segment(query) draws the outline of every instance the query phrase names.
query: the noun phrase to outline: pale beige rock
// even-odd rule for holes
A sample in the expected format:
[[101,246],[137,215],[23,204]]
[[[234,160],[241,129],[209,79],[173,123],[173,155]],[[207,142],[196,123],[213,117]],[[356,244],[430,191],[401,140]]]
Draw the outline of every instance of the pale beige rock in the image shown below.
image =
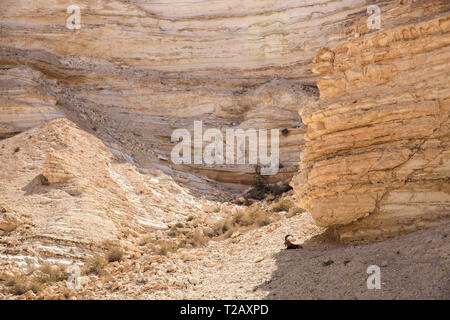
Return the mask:
[[8,137],[21,132],[27,130],[40,124],[58,118],[64,117],[64,114],[57,108],[57,99],[44,89],[41,82],[45,75],[35,69],[25,66],[9,66],[0,69],[0,138]]
[[[450,72],[448,66],[450,55],[450,18],[447,12],[443,12],[418,23],[410,21],[402,26],[367,34],[332,49],[321,49],[315,60],[315,71],[322,74],[317,83],[320,90],[320,102],[306,107],[300,110],[303,121],[308,126],[306,147],[301,159],[300,172],[292,183],[297,194],[300,206],[310,212],[318,225],[334,228],[338,237],[343,241],[364,240],[375,240],[416,230],[450,217],[450,85]],[[393,8],[391,14],[398,14],[403,10],[428,10],[427,4],[422,6]]]
[[[365,0],[331,1],[230,0],[208,4],[194,0],[184,1],[182,5],[174,0],[159,2],[139,0],[135,1],[100,1],[79,3],[81,10],[81,30],[69,30],[66,26],[68,3],[44,0],[27,2],[5,0],[0,2],[0,19],[2,23],[0,64],[8,68],[18,65],[33,71],[39,70],[40,74],[38,83],[45,96],[70,119],[88,130],[92,130],[117,154],[148,168],[155,164],[180,181],[203,193],[209,192],[207,185],[216,181],[226,184],[227,188],[240,189],[242,184],[251,185],[255,180],[255,165],[174,165],[170,160],[170,152],[174,145],[169,139],[176,128],[185,128],[192,132],[193,120],[203,120],[205,127],[221,129],[223,133],[226,128],[287,129],[289,133],[280,136],[280,169],[277,175],[267,177],[267,182],[289,181],[298,170],[298,160],[304,141],[305,128],[296,110],[316,99],[315,76],[311,71],[311,62],[320,47],[335,45],[353,35],[353,30],[367,18]],[[23,103],[28,110],[0,107],[0,125],[8,126],[4,131],[11,135],[17,126],[29,127],[30,103]],[[396,1],[385,1],[382,6],[391,7]],[[197,179],[185,172],[189,172],[208,179]]]

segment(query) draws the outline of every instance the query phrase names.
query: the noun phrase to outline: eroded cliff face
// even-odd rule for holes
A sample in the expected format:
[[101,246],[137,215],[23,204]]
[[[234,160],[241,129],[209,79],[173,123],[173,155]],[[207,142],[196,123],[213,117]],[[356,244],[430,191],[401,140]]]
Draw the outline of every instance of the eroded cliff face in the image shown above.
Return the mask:
[[43,75],[38,71],[28,67],[20,66],[8,67],[0,68],[0,139],[8,137],[27,130],[45,122],[58,118],[65,117],[56,105],[58,100],[41,87],[39,80]]
[[[81,11],[81,30],[69,30],[66,26],[68,1],[17,1],[5,0],[0,3],[0,75],[2,95],[0,107],[0,137],[8,137],[43,122],[64,116],[101,139],[113,154],[141,167],[162,169],[178,181],[191,186],[202,195],[222,192],[214,182],[233,187],[254,184],[256,173],[254,165],[174,165],[169,158],[174,144],[170,138],[175,129],[184,128],[193,131],[194,120],[202,120],[205,128],[280,129],[280,169],[277,175],[269,177],[265,182],[289,181],[294,173],[301,172],[292,183],[300,199],[300,204],[311,212],[319,225],[338,227],[341,239],[372,238],[414,229],[448,215],[448,30],[449,2],[445,0],[406,1],[332,0],[306,1],[249,0],[211,1],[206,5],[194,0],[180,1],[78,1]],[[376,31],[367,28],[367,7],[375,3],[381,8],[382,30]]]
[[[157,1],[78,1],[81,11],[81,30],[66,29],[67,9],[72,1],[14,1],[6,0],[1,2],[0,64],[8,74],[15,71],[18,66],[42,73],[36,81],[45,96],[53,97],[52,103],[71,120],[98,136],[112,148],[130,156],[139,164],[147,167],[155,165],[185,182],[192,179],[183,173],[191,172],[206,176],[215,181],[238,184],[253,184],[255,177],[255,166],[230,165],[218,166],[174,166],[170,160],[170,151],[174,145],[170,140],[171,133],[178,128],[192,129],[194,120],[202,120],[205,127],[221,129],[230,128],[276,128],[289,130],[289,135],[280,135],[280,169],[278,174],[269,178],[267,182],[288,181],[298,169],[298,160],[304,141],[303,136],[305,129],[297,110],[317,97],[315,86],[316,75],[311,72],[311,61],[321,47],[335,45],[353,35],[367,19],[367,7],[372,1],[359,0],[337,1],[301,1],[249,0],[211,1],[207,4],[192,0],[180,2],[172,0]],[[28,119],[35,119],[36,109],[31,103],[20,109],[5,103],[0,106],[0,136],[7,136],[35,125]],[[384,9],[394,6],[397,1],[383,1],[378,4]],[[48,107],[43,114],[46,118],[54,117],[54,111]],[[202,188],[202,183],[196,183],[197,188]]]
[[403,8],[393,8],[394,12],[410,11],[411,20],[403,25],[364,35],[332,49],[322,48],[315,58],[313,70],[320,75],[317,84],[320,91],[320,102],[301,109],[300,113],[307,128],[305,151],[302,156],[299,175],[292,182],[300,200],[300,205],[309,210],[319,226],[332,227],[341,241],[366,240],[375,240],[415,230],[450,217],[450,99],[450,29],[449,2],[439,12],[424,19],[418,14],[425,11],[424,2],[413,3]]

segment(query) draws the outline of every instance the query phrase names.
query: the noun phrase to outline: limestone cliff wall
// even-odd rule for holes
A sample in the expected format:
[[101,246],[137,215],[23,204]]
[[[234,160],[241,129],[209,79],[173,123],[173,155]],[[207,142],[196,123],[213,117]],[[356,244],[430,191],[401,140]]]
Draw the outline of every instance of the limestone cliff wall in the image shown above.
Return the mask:
[[320,75],[317,84],[320,91],[320,102],[304,108],[300,111],[303,120],[307,127],[305,151],[302,155],[299,175],[294,178],[293,184],[302,206],[310,211],[318,225],[332,227],[340,239],[345,242],[356,240],[374,240],[415,230],[450,217],[450,26],[449,3],[438,13],[425,19],[417,18],[427,3],[411,3],[403,8],[394,8],[393,12],[409,11],[411,19],[402,25],[365,34],[332,49],[322,48],[315,58],[313,70]]
[[[285,0],[236,0],[199,2],[194,0],[132,1],[76,1],[81,9],[81,30],[66,29],[67,8],[73,1],[32,1],[2,0],[0,4],[0,66],[7,68],[25,67],[41,73],[37,84],[64,115],[101,138],[112,148],[130,156],[138,163],[145,166],[155,165],[174,174],[192,172],[207,176],[216,181],[249,184],[253,183],[255,169],[251,166],[174,166],[168,161],[171,148],[170,135],[177,128],[192,128],[194,120],[204,120],[204,126],[218,128],[271,128],[288,129],[290,134],[280,136],[281,170],[270,182],[289,179],[298,169],[298,159],[304,142],[303,135],[305,128],[296,110],[316,98],[315,82],[317,76],[311,72],[311,62],[319,49],[325,45],[334,46],[354,35],[364,25],[368,15],[365,9],[375,1],[363,0],[334,1],[330,0]],[[7,136],[30,127],[38,109],[30,103],[19,109],[6,103],[0,105],[0,136]],[[396,0],[375,2],[384,10],[396,6]],[[54,111],[48,108],[43,113],[46,117],[53,117]],[[385,23],[394,24],[401,23],[401,17]]]
[[43,89],[39,82],[39,78],[43,76],[40,72],[27,67],[19,66],[13,66],[0,69],[0,138],[8,137],[34,127],[44,122],[50,121],[57,118],[64,117],[64,115],[56,105],[58,100]]

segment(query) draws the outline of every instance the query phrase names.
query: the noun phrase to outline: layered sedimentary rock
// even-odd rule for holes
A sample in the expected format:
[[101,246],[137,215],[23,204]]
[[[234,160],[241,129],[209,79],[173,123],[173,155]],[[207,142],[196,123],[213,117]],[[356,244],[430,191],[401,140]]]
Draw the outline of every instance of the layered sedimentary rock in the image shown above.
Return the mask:
[[306,146],[302,156],[299,175],[292,182],[300,200],[300,205],[309,210],[318,225],[332,227],[341,241],[374,240],[415,230],[450,217],[450,19],[448,2],[437,12],[425,19],[419,19],[420,14],[427,12],[430,3],[424,1],[400,6],[386,13],[396,15],[407,12],[411,18],[400,26],[367,33],[334,48],[322,48],[315,57],[313,70],[320,74],[317,84],[320,91],[320,102],[308,106],[300,111],[303,121],[307,125]]
[[[77,1],[81,11],[81,29],[66,28],[70,1],[19,1],[5,0],[0,2],[0,62],[3,92],[0,107],[0,137],[9,136],[47,120],[64,115],[103,140],[113,153],[134,164],[149,168],[160,168],[184,183],[191,183],[205,195],[211,190],[204,181],[246,184],[253,184],[257,170],[251,165],[174,165],[169,157],[174,144],[170,138],[174,129],[185,128],[192,132],[194,120],[202,120],[204,128],[280,129],[280,171],[266,182],[288,180],[298,169],[298,159],[304,148],[307,123],[306,151],[302,156],[299,177],[293,182],[304,207],[310,210],[319,225],[340,226],[342,238],[358,237],[353,227],[361,224],[361,237],[376,237],[380,234],[392,234],[416,228],[426,221],[445,216],[448,209],[448,26],[449,1],[445,0],[399,1],[265,0],[189,1]],[[77,175],[63,164],[71,155],[60,151],[48,155],[43,177],[50,183],[65,183]],[[381,31],[369,30],[367,7],[377,3],[381,12]],[[190,173],[199,174],[210,178],[200,179]],[[320,100],[317,104],[317,86],[320,90]]]
[[168,224],[186,220],[189,215],[202,216],[202,204],[210,203],[195,198],[159,170],[138,170],[132,165],[115,157],[99,139],[87,133],[66,119],[57,119],[0,142],[0,253],[1,261],[22,261],[26,257],[46,257],[58,260],[58,263],[85,260],[90,254],[101,246],[104,240],[121,242],[123,246],[129,245],[142,235],[148,235],[168,228]]
[[[265,0],[240,0],[200,2],[192,0],[184,1],[77,1],[81,11],[81,28],[72,30],[66,27],[67,19],[72,15],[66,12],[72,1],[17,1],[5,0],[0,3],[0,65],[7,67],[21,65],[43,73],[38,82],[47,94],[55,98],[57,106],[70,119],[99,136],[111,147],[131,157],[140,165],[147,166],[155,164],[173,175],[180,174],[187,180],[193,180],[182,172],[196,172],[217,181],[250,184],[254,182],[255,169],[252,165],[197,166],[174,166],[170,160],[171,134],[177,128],[192,128],[194,120],[202,120],[205,127],[220,128],[271,128],[288,129],[289,134],[280,136],[281,165],[278,175],[270,178],[270,182],[289,179],[298,169],[298,158],[302,149],[304,126],[296,111],[315,97],[314,87],[316,75],[311,72],[311,61],[319,49],[325,45],[334,46],[354,35],[359,24],[368,19],[366,9],[374,1],[362,0],[336,1],[327,0],[287,1]],[[0,110],[1,124],[21,123],[28,113],[14,113],[14,120],[10,119],[11,110],[3,105]],[[379,6],[384,10],[395,5],[397,1],[378,1]],[[389,24],[401,23],[402,16],[391,20]],[[425,14],[440,8],[434,4],[435,9],[430,8]]]
[[63,113],[56,107],[57,99],[46,91],[39,83],[39,78],[43,76],[40,72],[29,67],[17,66],[12,66],[8,67],[4,67],[0,69],[0,139],[11,136],[34,127],[44,122],[50,121],[57,118],[64,117]]

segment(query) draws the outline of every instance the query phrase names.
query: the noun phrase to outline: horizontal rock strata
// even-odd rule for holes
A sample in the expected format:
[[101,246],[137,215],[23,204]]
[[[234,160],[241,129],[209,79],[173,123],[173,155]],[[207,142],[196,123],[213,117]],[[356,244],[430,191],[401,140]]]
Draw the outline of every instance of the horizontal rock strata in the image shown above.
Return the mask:
[[[193,0],[180,2],[172,0],[158,1],[78,1],[81,11],[81,29],[75,30],[66,29],[67,8],[71,3],[50,1],[28,2],[26,6],[17,1],[5,0],[0,3],[0,66],[8,67],[22,65],[42,73],[39,83],[51,97],[56,98],[56,104],[67,117],[100,137],[111,147],[131,157],[140,165],[148,167],[154,164],[175,176],[194,182],[185,172],[200,174],[214,180],[228,183],[251,184],[255,181],[255,168],[251,166],[174,166],[170,159],[170,134],[177,128],[192,128],[194,120],[203,120],[205,126],[217,128],[276,128],[289,130],[289,135],[280,137],[281,168],[277,176],[269,178],[269,182],[288,180],[298,169],[298,158],[302,149],[304,127],[297,113],[298,109],[315,97],[314,85],[317,76],[311,72],[311,62],[318,50],[325,45],[333,46],[359,32],[367,18],[367,7],[374,1],[362,0],[338,1],[325,0],[289,1],[266,0],[262,1],[250,0],[211,1],[207,4]],[[20,131],[19,123],[25,128],[25,115],[30,118],[30,113],[3,107],[0,110],[0,123],[11,125],[11,113],[17,126],[3,131]],[[384,10],[395,5],[396,1],[380,1],[379,5]],[[386,22],[392,24],[401,23],[401,16]]]
[[6,67],[0,68],[0,139],[8,137],[34,127],[42,123],[58,118],[64,117],[64,114],[56,107],[57,99],[51,95],[40,85],[39,80],[43,75],[39,71],[26,67],[15,67]]
[[37,257],[57,259],[59,264],[88,259],[92,251],[98,249],[104,240],[120,242],[124,246],[134,243],[138,237],[148,235],[168,228],[168,224],[186,220],[189,215],[202,216],[202,201],[195,198],[177,184],[168,176],[157,170],[151,172],[147,170],[139,171],[134,166],[115,157],[99,139],[87,133],[66,119],[57,119],[7,139],[0,141],[0,259],[22,260],[26,257]]
[[332,227],[341,241],[374,240],[415,230],[450,217],[450,67],[450,18],[448,1],[441,12],[427,19],[415,21],[413,12],[427,12],[424,2],[395,10],[408,10],[412,21],[401,26],[369,33],[332,49],[326,48],[321,49],[314,60],[314,71],[320,74],[317,84],[320,91],[320,103],[303,108],[300,112],[307,129],[305,150],[302,156],[299,175],[292,181],[302,207],[309,210],[318,225]]

